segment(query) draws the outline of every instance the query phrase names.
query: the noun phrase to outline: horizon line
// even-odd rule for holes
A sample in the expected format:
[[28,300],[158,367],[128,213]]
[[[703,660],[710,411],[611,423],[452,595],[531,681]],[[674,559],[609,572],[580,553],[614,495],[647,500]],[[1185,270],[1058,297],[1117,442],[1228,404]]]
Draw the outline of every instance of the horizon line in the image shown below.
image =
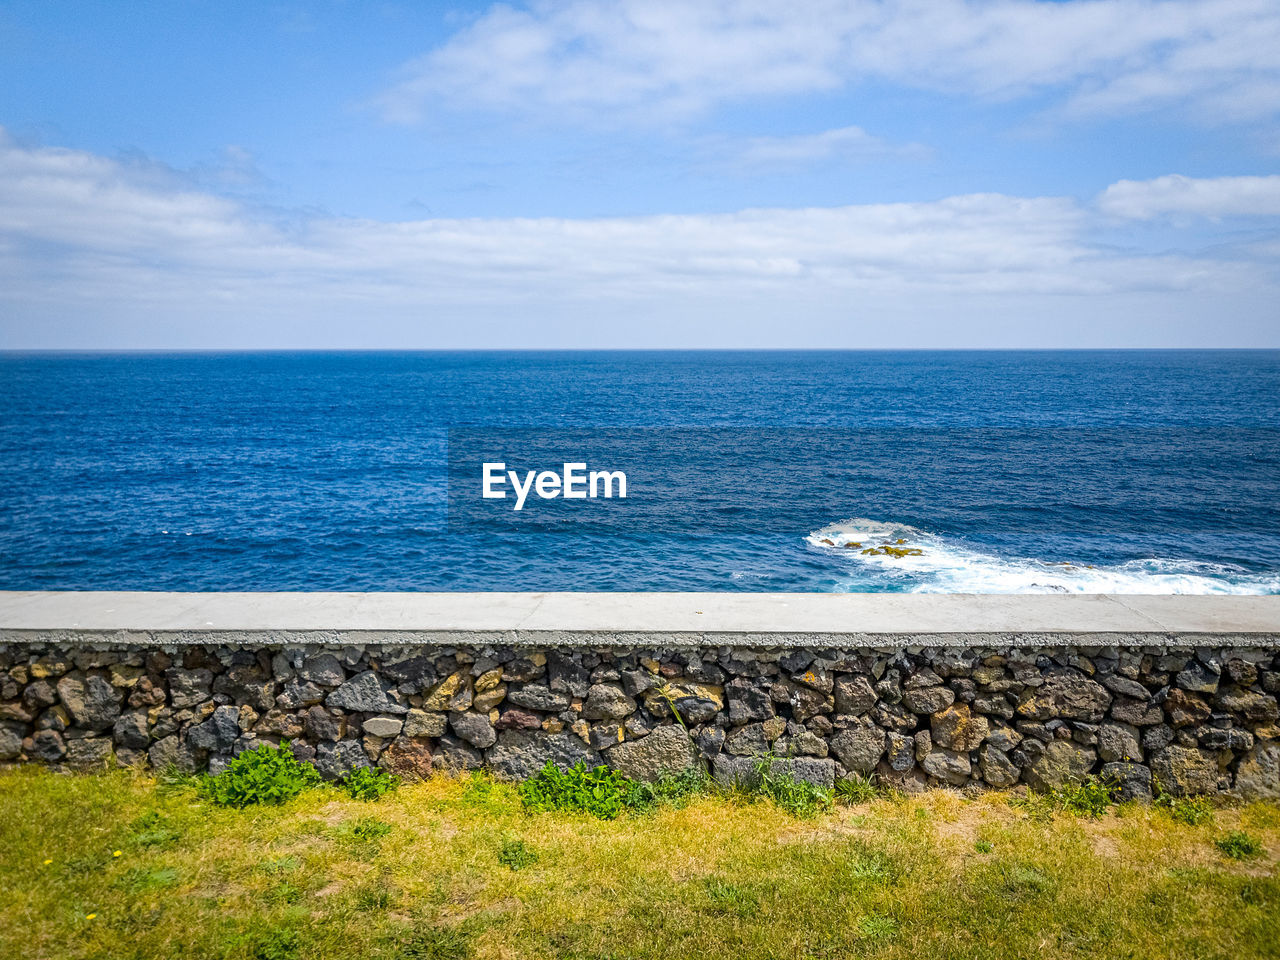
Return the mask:
[[686,347],[46,347],[21,348],[0,347],[0,356],[66,355],[230,355],[327,354],[409,354],[596,353],[897,353],[1030,353],[1207,352],[1280,352],[1278,346],[1193,346],[995,347],[723,347],[716,346]]

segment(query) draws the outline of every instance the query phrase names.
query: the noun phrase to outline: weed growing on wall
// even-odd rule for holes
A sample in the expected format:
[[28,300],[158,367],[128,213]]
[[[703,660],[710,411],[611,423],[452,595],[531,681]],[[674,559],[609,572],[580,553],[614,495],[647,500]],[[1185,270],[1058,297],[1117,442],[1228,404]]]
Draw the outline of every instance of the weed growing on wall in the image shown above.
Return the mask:
[[[198,795],[218,805],[240,807],[258,804],[277,805],[293,799],[305,790],[322,786],[322,778],[313,765],[295,759],[287,741],[277,746],[262,744],[235,757],[222,772],[214,776],[194,777],[175,777],[163,782],[167,789],[176,790],[194,786]],[[336,787],[355,800],[376,801],[397,788],[400,780],[381,768],[361,767],[350,771]],[[163,839],[163,828],[143,833],[155,833],[155,840]]]
[[1210,801],[1204,797],[1178,797],[1166,792],[1161,792],[1156,797],[1152,805],[1167,812],[1173,819],[1188,826],[1197,826],[1212,821],[1214,817],[1214,809]]
[[653,671],[654,683],[652,689],[663,700],[677,722],[687,734],[688,728],[676,704],[676,696],[669,681],[663,678],[657,673]]
[[1097,818],[1103,816],[1112,806],[1116,785],[1113,781],[1094,775],[1088,775],[1080,781],[1045,793],[1030,792],[1020,796],[1009,797],[1008,805],[1024,814],[1029,819],[1040,822],[1049,822],[1056,810],[1078,816]]
[[1055,790],[1051,795],[1054,803],[1058,808],[1079,816],[1100,817],[1111,807],[1112,799],[1116,786],[1113,781],[1094,775],[1088,775],[1080,782]]
[[690,767],[682,772],[665,774],[652,784],[633,782],[627,801],[628,808],[639,811],[659,806],[684,807],[695,798],[716,792],[716,784],[702,767]]
[[520,784],[516,789],[526,811],[533,813],[555,810],[581,812],[604,819],[613,819],[623,812],[642,813],[660,807],[682,808],[698,797],[718,794],[723,791],[702,768],[692,767],[681,772],[664,774],[654,783],[639,782],[605,766],[587,768],[584,763],[564,770],[549,761],[538,774]]
[[855,773],[851,773],[847,777],[839,779],[835,782],[834,798],[839,802],[846,804],[857,804],[867,802],[877,798],[882,791],[872,778]]
[[255,804],[277,805],[295,798],[305,789],[320,784],[321,778],[312,765],[300,762],[294,757],[288,743],[284,742],[277,747],[265,744],[243,752],[233,759],[219,775],[205,778],[201,783],[200,792],[204,797],[219,805],[242,807]]
[[361,767],[351,771],[342,783],[342,789],[354,799],[370,801],[376,801],[398,787],[399,780],[382,768],[370,767]]
[[777,764],[774,757],[764,757],[757,762],[755,771],[758,784],[758,792],[792,815],[805,817],[829,810],[832,805],[831,793],[823,787],[798,779]]
[[683,807],[697,797],[731,794],[745,800],[766,799],[795,816],[807,817],[830,809],[833,803],[831,790],[795,777],[773,757],[760,758],[750,780],[730,788],[719,785],[700,768],[691,768],[677,774],[667,774],[653,784],[637,782],[605,766],[589,768],[582,763],[564,770],[549,761],[537,775],[524,781],[517,789],[526,812],[537,813],[554,810],[586,813],[601,819],[613,820],[623,812],[641,813],[659,806]]
[[553,761],[548,761],[537,775],[524,781],[519,788],[520,797],[529,813],[537,813],[555,810],[587,813],[598,818],[608,820],[614,819],[625,809],[634,804],[634,798],[638,796],[635,783],[620,773],[604,766],[588,768],[583,762],[562,771]]

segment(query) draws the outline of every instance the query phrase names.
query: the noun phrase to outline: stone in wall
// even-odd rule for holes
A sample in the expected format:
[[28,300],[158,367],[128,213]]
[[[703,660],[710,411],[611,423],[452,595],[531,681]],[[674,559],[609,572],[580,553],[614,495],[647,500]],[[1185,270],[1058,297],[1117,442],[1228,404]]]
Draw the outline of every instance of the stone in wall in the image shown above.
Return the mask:
[[660,726],[645,737],[616,745],[609,750],[606,756],[608,764],[632,779],[653,783],[665,774],[680,774],[696,764],[697,754],[692,741],[683,728],[677,725]]
[[1250,800],[1268,799],[1273,800],[1280,800],[1280,742],[1272,741],[1261,741],[1240,761],[1236,775],[1236,790],[1243,799]]
[[36,762],[71,771],[116,764],[216,771],[241,750],[286,739],[327,778],[375,764],[409,778],[484,767],[512,780],[534,775],[544,764],[605,763],[646,781],[704,763],[721,780],[750,780],[764,756],[797,777],[828,785],[841,776],[873,775],[912,790],[933,786],[1054,789],[1092,773],[1114,780],[1124,798],[1230,792],[1249,798],[1280,798],[1280,662],[1274,649],[1143,647],[831,649],[702,648],[698,649],[439,647],[406,645],[263,648],[204,646],[75,649],[35,643],[0,645],[0,764]]

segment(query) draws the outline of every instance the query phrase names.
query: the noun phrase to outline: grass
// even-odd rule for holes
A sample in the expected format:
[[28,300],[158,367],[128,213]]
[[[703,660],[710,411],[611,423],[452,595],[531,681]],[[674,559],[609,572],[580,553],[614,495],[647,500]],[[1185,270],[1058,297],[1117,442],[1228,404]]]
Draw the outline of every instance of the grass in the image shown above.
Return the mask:
[[378,800],[398,787],[399,783],[398,779],[380,768],[366,767],[352,770],[341,783],[341,787],[350,796],[355,799],[374,801]]
[[257,804],[281,804],[295,798],[304,790],[320,785],[321,779],[313,765],[296,760],[286,742],[276,746],[261,744],[255,749],[242,752],[229,762],[225,771],[218,775],[199,779],[197,789],[203,797],[219,805],[241,807]]
[[831,809],[833,803],[830,791],[807,781],[797,779],[777,766],[774,758],[768,757],[757,762],[755,772],[759,782],[756,791],[790,814],[800,817],[810,817]]
[[0,772],[0,955],[13,960],[200,958],[259,960],[463,958],[833,958],[1239,958],[1276,956],[1280,948],[1280,808],[1266,804],[1217,808],[1212,819],[1190,824],[1168,808],[1125,805],[1079,816],[1058,805],[1029,812],[997,793],[970,800],[946,790],[913,797],[881,796],[790,813],[771,800],[671,786],[672,801],[621,811],[613,820],[562,810],[528,813],[516,789],[478,776],[402,785],[372,806],[334,789],[306,790],[278,805],[220,806],[179,781],[166,785],[126,772],[71,777],[23,767]]
[[522,839],[508,837],[503,840],[502,847],[498,855],[498,861],[514,871],[531,865],[537,861],[537,853]]
[[872,778],[853,773],[846,777],[835,782],[834,799],[843,804],[861,804],[875,799],[886,792],[877,785]]
[[[1090,774],[1083,781],[1046,793],[1031,792],[1010,797],[1008,804],[1030,818],[1048,822],[1057,811],[1080,817],[1101,818],[1113,807],[1112,795],[1115,789],[1114,784]],[[1187,822],[1191,822],[1180,816],[1166,803],[1163,808],[1170,810],[1174,816]],[[1179,801],[1178,811],[1183,811],[1186,801]],[[1197,801],[1206,805],[1208,801]]]
[[1216,845],[1223,855],[1236,860],[1243,860],[1258,856],[1262,853],[1263,849],[1261,841],[1247,832],[1240,830],[1235,830],[1216,840]]
[[1156,806],[1167,811],[1176,820],[1190,826],[1196,826],[1212,822],[1214,818],[1214,808],[1208,799],[1203,797],[1176,797],[1167,793],[1161,793],[1153,800]]
[[518,791],[525,808],[533,813],[560,811],[581,813],[607,820],[616,818],[632,804],[634,792],[632,782],[621,773],[606,766],[587,767],[584,763],[563,770],[549,760],[539,773],[520,784]]
[[1089,775],[1079,783],[1054,791],[1052,797],[1060,808],[1077,816],[1102,817],[1112,805],[1111,796],[1115,789],[1115,784],[1094,775]]

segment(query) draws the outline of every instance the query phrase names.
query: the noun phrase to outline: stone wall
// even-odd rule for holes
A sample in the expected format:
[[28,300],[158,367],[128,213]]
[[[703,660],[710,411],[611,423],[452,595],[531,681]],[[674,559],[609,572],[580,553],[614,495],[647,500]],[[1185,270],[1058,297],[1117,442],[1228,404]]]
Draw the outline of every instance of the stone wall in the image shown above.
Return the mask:
[[1149,797],[1154,784],[1174,794],[1231,793],[1246,797],[1280,797],[1280,652],[1265,647],[966,647],[834,650],[726,647],[693,649],[385,646],[124,646],[26,642],[0,645],[0,763],[39,762],[67,770],[114,764],[218,771],[234,754],[263,742],[291,741],[294,751],[332,779],[357,766],[377,764],[406,777],[485,766],[501,777],[519,779],[535,773],[545,761],[606,763],[642,779],[704,760],[719,778],[751,777],[759,755],[774,755],[797,776],[828,785],[850,773],[873,774],[911,791],[931,785],[1052,788],[1094,772],[1116,779],[1125,797]]

